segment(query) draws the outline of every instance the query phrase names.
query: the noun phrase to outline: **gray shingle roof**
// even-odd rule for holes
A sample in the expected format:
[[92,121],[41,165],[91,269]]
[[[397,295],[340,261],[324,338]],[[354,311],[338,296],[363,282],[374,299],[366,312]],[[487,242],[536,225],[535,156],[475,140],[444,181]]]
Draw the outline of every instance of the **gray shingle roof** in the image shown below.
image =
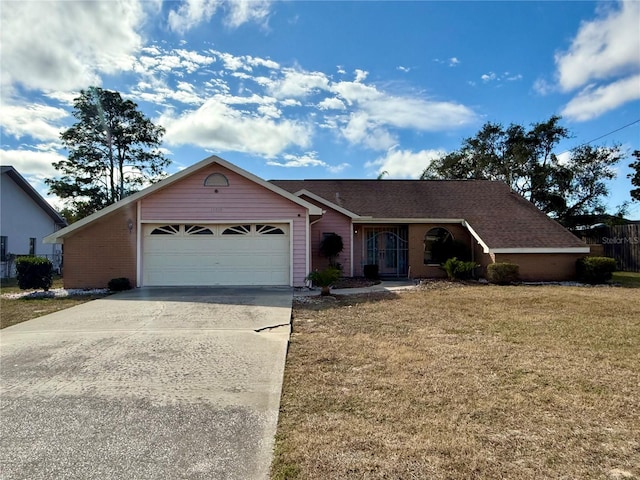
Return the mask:
[[528,201],[512,191],[502,182],[478,180],[441,180],[431,181],[409,180],[273,180],[272,183],[292,193],[306,190],[355,214],[376,219],[465,219],[489,248],[562,248],[585,247],[584,243],[558,223],[547,216]]

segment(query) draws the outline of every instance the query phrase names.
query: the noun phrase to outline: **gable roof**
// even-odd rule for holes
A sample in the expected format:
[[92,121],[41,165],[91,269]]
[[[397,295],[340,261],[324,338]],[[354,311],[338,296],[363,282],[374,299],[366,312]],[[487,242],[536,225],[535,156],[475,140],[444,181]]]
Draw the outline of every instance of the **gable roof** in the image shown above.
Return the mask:
[[558,250],[580,253],[589,252],[586,244],[521,196],[515,193],[503,182],[483,180],[275,180],[271,182],[291,192],[308,191],[360,217],[353,221],[413,222],[421,220],[451,220],[462,221],[483,246],[486,252],[501,253],[517,253],[523,250],[553,253]]
[[167,187],[203,168],[207,167],[213,164],[217,164],[301,206],[308,209],[310,215],[322,215],[321,209],[314,205],[294,195],[290,192],[266,181],[217,156],[213,155],[140,191],[133,194],[86,217],[44,238],[44,243],[62,243],[65,237],[95,221],[125,206],[136,202],[151,194]]
[[2,176],[6,175],[13,180],[15,184],[21,188],[54,222],[58,226],[63,227],[68,224],[65,220],[33,187],[13,166],[1,166],[0,169]]

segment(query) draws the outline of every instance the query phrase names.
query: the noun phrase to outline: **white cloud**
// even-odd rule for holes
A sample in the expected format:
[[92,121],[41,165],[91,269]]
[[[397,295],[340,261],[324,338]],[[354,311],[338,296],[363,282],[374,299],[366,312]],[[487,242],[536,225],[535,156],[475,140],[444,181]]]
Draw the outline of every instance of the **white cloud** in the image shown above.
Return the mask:
[[411,68],[402,66],[399,66],[395,68],[402,72],[406,73],[410,72]]
[[9,135],[19,140],[23,137],[30,137],[36,140],[41,140],[46,141],[59,139],[61,128],[59,121],[68,116],[68,112],[63,109],[40,104],[30,104],[26,106],[18,105],[3,105],[0,120],[4,135]]
[[483,74],[481,77],[482,81],[486,83],[487,82],[495,80],[497,77],[495,73],[494,72],[490,72],[487,74]]
[[365,168],[375,168],[376,175],[386,171],[391,178],[418,178],[422,173],[430,164],[434,160],[446,154],[445,150],[422,150],[418,152],[414,152],[407,150],[392,148],[387,151],[385,155],[365,164]]
[[345,110],[346,108],[343,102],[339,98],[333,97],[327,97],[318,103],[317,107],[321,110]]
[[36,172],[43,178],[50,178],[58,175],[52,164],[67,158],[54,150],[47,150],[43,151],[16,149],[6,150],[2,149],[0,152],[0,164],[13,166],[21,175],[26,175],[30,172]]
[[131,69],[134,55],[140,48],[142,42],[137,30],[144,19],[142,2],[134,0],[114,0],[107,2],[80,2],[62,1],[34,2],[28,1],[7,3],[1,10],[0,40],[2,44],[2,86],[9,89],[18,84],[30,89],[55,90],[69,90],[83,88],[92,84],[100,84],[100,75],[104,73],[113,74]]
[[284,162],[280,161],[272,160],[267,161],[267,165],[289,168],[312,167],[320,166],[325,167],[329,165],[327,163],[317,158],[317,152],[311,151],[299,156],[291,154],[287,154],[283,155]]
[[460,64],[460,60],[456,57],[451,57],[449,60],[449,66],[452,67],[456,66]]
[[608,10],[603,17],[582,24],[568,51],[557,54],[555,58],[558,70],[559,82],[563,90],[568,91],[581,87],[595,80],[602,80],[635,71],[640,67],[640,55],[638,50],[640,43],[640,31],[638,27],[640,20],[640,2],[634,1],[625,1],[618,4],[620,8]]
[[395,137],[390,134],[384,127],[371,120],[368,114],[364,112],[357,112],[351,114],[347,123],[341,130],[342,135],[352,144],[362,144],[374,150],[384,150],[391,147],[397,141]]
[[566,105],[561,113],[563,116],[580,121],[585,121],[596,117],[608,111],[616,108],[628,102],[636,100],[640,100],[640,74],[599,87],[595,88],[589,87],[583,90]]
[[[332,84],[330,89],[349,106],[352,111],[350,115],[336,121],[342,124],[341,132],[345,139],[354,144],[363,144],[373,149],[386,150],[396,143],[396,138],[389,132],[389,128],[415,129],[425,131],[441,130],[466,124],[474,120],[476,116],[474,112],[466,106],[451,102],[435,101],[413,96],[395,96],[379,90],[374,86],[358,82],[343,81]],[[357,74],[357,78],[364,78],[363,74]]]
[[356,77],[354,81],[358,83],[364,81],[368,75],[368,72],[360,69],[356,69],[355,72]]
[[625,1],[617,4],[615,8],[608,6],[601,10],[601,16],[592,21],[583,23],[567,51],[559,53],[555,56],[559,88],[567,93],[581,88],[577,94],[563,109],[562,114],[579,121],[584,121],[597,117],[622,105],[640,99],[640,56],[638,48],[640,44],[640,1]]
[[316,167],[323,167],[332,173],[338,173],[350,166],[348,163],[342,163],[338,165],[331,165],[324,161],[317,158],[317,152],[311,151],[301,155],[285,154],[283,157],[284,161],[279,161],[273,160],[267,161],[267,165],[276,166],[287,168]]
[[171,30],[181,33],[191,29],[201,23],[210,20],[216,11],[221,5],[221,0],[183,0],[177,10],[170,10],[168,17],[168,23]]
[[231,27],[236,28],[245,23],[254,22],[266,26],[270,12],[271,4],[271,0],[228,0],[228,14],[226,18],[225,23]]
[[543,78],[540,78],[534,81],[533,90],[538,94],[543,96],[547,95],[555,90],[555,86]]
[[310,144],[311,132],[310,126],[291,120],[282,120],[278,122],[271,118],[232,109],[221,97],[216,96],[208,100],[197,110],[187,111],[178,116],[169,111],[164,114],[157,121],[166,128],[165,140],[171,145],[183,145],[188,144],[223,151],[236,151],[257,154],[272,158],[291,146],[306,147]]
[[223,20],[226,25],[232,28],[236,28],[245,23],[254,22],[266,26],[272,2],[268,0],[254,0],[250,1],[244,0],[183,0],[179,7],[169,12],[168,21],[170,29],[180,33],[184,33],[202,23],[208,22],[219,9],[224,9],[226,14]]
[[303,98],[315,92],[329,89],[329,79],[323,72],[308,72],[295,69],[283,69],[284,77],[276,81],[271,81],[269,85],[267,86],[271,94],[278,98]]

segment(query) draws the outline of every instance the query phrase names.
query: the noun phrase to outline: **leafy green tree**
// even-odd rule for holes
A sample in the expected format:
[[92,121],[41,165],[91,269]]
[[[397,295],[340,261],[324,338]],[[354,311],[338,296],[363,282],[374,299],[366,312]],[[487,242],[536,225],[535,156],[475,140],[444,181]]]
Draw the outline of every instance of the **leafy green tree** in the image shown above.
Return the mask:
[[640,201],[640,150],[635,150],[631,155],[636,159],[628,166],[636,171],[628,176],[631,180],[632,185],[639,188],[633,188],[630,192],[632,198],[637,201]]
[[80,219],[133,193],[145,185],[159,180],[165,176],[165,169],[171,162],[159,151],[165,128],[153,124],[138,108],[137,104],[130,100],[123,100],[118,92],[92,87],[87,90],[82,90],[79,97],[74,100],[74,116],[78,121],[61,134],[61,139],[68,152],[68,158],[52,165],[63,175],[46,181],[51,193],[71,202],[67,208],[68,218]]
[[422,174],[422,179],[483,179],[504,181],[515,191],[532,202],[543,211],[567,226],[573,226],[577,216],[604,212],[603,198],[609,193],[605,183],[615,177],[614,165],[623,157],[619,147],[595,147],[583,145],[571,150],[569,160],[561,162],[554,151],[562,140],[570,138],[569,131],[559,123],[561,118],[553,115],[549,120],[532,125],[530,129],[514,124],[506,128],[499,124],[487,122],[474,137],[464,139],[461,148],[434,161]]

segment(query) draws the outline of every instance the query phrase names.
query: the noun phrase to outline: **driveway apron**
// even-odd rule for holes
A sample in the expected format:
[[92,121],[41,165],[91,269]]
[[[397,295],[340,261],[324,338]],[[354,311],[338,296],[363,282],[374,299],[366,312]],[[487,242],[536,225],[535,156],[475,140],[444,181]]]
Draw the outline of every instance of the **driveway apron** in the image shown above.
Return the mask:
[[272,456],[287,345],[289,340],[292,292],[289,288],[238,288],[143,288],[106,297],[10,327],[0,332],[0,477],[4,479],[267,479]]

